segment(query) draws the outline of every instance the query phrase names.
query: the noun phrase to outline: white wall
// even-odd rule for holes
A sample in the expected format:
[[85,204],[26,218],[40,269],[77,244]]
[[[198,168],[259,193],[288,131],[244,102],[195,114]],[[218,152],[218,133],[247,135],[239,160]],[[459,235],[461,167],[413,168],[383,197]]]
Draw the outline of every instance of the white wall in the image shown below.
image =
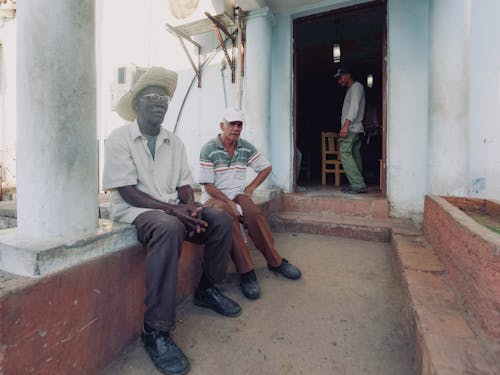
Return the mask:
[[484,0],[480,2],[472,1],[471,17],[470,86],[470,117],[469,124],[470,183],[469,188],[471,196],[489,198],[500,199],[500,50],[497,45],[500,38],[500,24],[497,19],[500,12],[500,3],[496,0]]
[[422,213],[427,182],[427,137],[428,115],[428,72],[429,6],[428,0],[388,0],[388,43],[387,126],[387,192],[391,207],[391,213],[396,216],[417,217]]
[[0,58],[0,161],[3,167],[2,174],[3,181],[10,185],[15,185],[16,181],[16,151],[15,147],[16,143],[16,26],[15,19],[4,21],[0,21],[0,43],[1,47]]
[[431,36],[429,40],[429,99],[428,154],[427,189],[428,193],[438,195],[466,196],[468,192],[469,178],[469,97],[470,15],[470,0],[430,0],[429,5],[430,12],[429,27],[429,32]]

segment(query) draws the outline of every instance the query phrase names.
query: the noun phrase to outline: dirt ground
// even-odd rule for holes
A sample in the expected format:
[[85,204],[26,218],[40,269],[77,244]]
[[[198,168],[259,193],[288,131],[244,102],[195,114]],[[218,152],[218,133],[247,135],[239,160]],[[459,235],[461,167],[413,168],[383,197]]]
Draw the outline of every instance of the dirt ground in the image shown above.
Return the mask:
[[496,233],[500,234],[500,216],[485,211],[480,209],[463,209],[464,212],[471,217],[480,224],[486,227],[492,231]]
[[[269,272],[262,257],[257,251],[252,252],[262,291],[261,299],[254,301],[246,300],[239,291],[238,278],[232,271],[223,287],[228,295],[240,302],[244,311],[239,318],[224,318],[208,310],[194,306],[191,301],[185,301],[177,310],[178,325],[172,336],[191,361],[190,375],[276,375],[280,374],[335,375],[413,375],[411,348],[404,334],[401,291],[392,269],[392,254],[389,244],[305,234],[284,233],[275,235],[277,246],[283,256],[301,267],[304,277],[298,281],[288,281]],[[129,346],[101,375],[130,375],[159,374],[138,341]]]

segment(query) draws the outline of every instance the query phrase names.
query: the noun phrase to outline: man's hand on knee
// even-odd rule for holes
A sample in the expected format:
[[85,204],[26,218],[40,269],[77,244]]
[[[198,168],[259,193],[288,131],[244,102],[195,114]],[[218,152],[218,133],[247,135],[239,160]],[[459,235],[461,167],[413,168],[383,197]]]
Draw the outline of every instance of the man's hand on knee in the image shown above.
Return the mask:
[[208,226],[208,223],[202,219],[202,213],[203,207],[193,204],[180,204],[170,210],[167,213],[177,217],[186,227],[189,237],[191,237],[195,234],[198,234],[204,232]]
[[234,201],[231,200],[227,202],[228,204],[231,208],[233,212],[234,217],[238,218],[243,214],[238,210],[237,205]]

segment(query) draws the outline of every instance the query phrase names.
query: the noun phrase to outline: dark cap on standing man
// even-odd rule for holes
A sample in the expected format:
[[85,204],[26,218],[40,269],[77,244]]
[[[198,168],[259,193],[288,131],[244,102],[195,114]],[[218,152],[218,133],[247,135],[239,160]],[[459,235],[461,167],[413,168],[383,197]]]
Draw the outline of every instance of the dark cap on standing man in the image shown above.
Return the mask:
[[351,74],[351,70],[347,67],[344,66],[339,68],[334,76],[334,78],[339,78],[344,74]]

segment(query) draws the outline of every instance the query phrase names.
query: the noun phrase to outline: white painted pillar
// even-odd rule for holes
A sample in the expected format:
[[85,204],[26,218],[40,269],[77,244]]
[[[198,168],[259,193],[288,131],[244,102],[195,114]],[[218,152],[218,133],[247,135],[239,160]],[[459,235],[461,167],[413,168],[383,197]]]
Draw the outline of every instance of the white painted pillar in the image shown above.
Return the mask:
[[271,46],[272,26],[273,16],[268,7],[259,9],[250,12],[246,22],[245,70],[245,94],[243,107],[245,111],[246,121],[243,137],[253,143],[263,154],[268,159],[270,159],[269,147],[270,131],[270,96]]
[[468,192],[469,176],[469,135],[468,131],[469,115],[469,52],[470,26],[470,0],[430,0],[429,98],[428,166],[428,192],[432,194],[453,195],[465,196]]
[[98,185],[97,156],[95,60],[95,7],[94,0],[31,0],[17,2],[17,55],[18,67],[17,82],[18,88],[17,173],[18,237],[42,240],[63,237],[72,237],[94,231],[97,226],[97,191]]

